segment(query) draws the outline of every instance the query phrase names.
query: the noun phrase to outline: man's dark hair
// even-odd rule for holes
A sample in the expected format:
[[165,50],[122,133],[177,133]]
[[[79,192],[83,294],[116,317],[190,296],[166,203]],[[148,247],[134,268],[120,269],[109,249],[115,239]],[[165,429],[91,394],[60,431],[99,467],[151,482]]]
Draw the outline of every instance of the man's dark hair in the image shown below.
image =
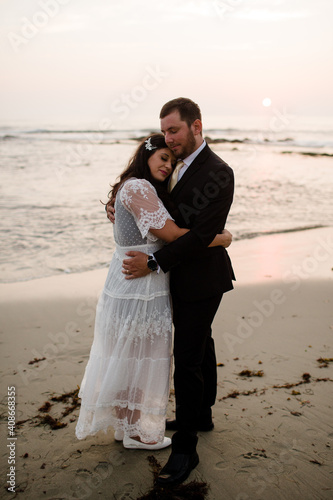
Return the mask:
[[187,98],[180,97],[172,100],[166,103],[162,108],[160,114],[160,119],[165,117],[174,111],[178,110],[180,115],[181,120],[186,122],[189,128],[194,121],[198,119],[201,121],[201,112],[198,104]]

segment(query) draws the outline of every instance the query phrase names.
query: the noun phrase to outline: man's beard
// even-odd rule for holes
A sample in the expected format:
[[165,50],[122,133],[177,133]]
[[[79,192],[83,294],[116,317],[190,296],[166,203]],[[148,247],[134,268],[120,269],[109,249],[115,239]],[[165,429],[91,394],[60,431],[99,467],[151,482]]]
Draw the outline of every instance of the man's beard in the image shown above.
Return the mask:
[[186,158],[195,151],[196,147],[196,143],[194,134],[193,134],[192,130],[189,129],[186,144],[177,156],[178,159],[184,159]]

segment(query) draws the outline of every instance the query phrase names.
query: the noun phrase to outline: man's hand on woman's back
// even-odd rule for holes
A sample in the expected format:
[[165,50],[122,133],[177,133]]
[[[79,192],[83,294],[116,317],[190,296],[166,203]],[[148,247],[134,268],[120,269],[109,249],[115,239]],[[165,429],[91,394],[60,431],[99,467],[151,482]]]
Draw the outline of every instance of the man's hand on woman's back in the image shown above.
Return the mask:
[[105,210],[106,210],[107,216],[111,223],[115,224],[115,211],[114,204],[111,199],[107,204]]

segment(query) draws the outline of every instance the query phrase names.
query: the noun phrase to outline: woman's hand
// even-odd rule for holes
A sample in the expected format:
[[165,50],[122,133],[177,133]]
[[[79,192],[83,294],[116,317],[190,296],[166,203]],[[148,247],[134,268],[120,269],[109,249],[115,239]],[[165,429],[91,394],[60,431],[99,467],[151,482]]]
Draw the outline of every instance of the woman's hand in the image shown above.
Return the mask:
[[222,242],[222,246],[225,248],[229,247],[232,242],[232,238],[233,238],[232,234],[226,229],[225,228],[222,232],[221,237]]
[[105,211],[106,209],[107,216],[111,223],[115,224],[115,209],[113,203],[112,205],[112,201],[109,201],[105,207]]
[[232,241],[232,234],[226,229],[224,229],[221,234],[217,234],[212,242],[209,246],[209,247],[222,246],[225,248],[229,247]]

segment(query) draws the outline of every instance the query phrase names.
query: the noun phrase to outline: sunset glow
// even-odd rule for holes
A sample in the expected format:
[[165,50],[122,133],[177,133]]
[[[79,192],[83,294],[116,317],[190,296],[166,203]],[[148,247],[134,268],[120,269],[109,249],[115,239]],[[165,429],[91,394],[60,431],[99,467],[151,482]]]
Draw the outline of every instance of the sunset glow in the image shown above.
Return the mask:
[[[328,116],[333,114],[332,88],[333,84],[333,68],[329,63],[333,49],[331,30],[333,3],[326,1],[297,0],[293,2],[248,0],[244,2],[212,2],[207,0],[159,2],[148,0],[143,5],[134,0],[123,1],[55,0],[13,0],[0,3],[0,28],[2,36],[0,55],[3,76],[0,97],[1,118],[4,122],[19,120],[48,121],[81,120],[93,122],[111,114],[115,118],[123,117],[116,126],[126,127],[138,121],[148,126],[155,121],[161,105],[170,98],[185,95],[199,102],[205,116],[250,116],[259,115],[274,102],[274,109],[285,109],[297,116]],[[125,104],[131,112],[127,114],[114,112]],[[270,97],[265,97],[265,89],[269,89]]]

